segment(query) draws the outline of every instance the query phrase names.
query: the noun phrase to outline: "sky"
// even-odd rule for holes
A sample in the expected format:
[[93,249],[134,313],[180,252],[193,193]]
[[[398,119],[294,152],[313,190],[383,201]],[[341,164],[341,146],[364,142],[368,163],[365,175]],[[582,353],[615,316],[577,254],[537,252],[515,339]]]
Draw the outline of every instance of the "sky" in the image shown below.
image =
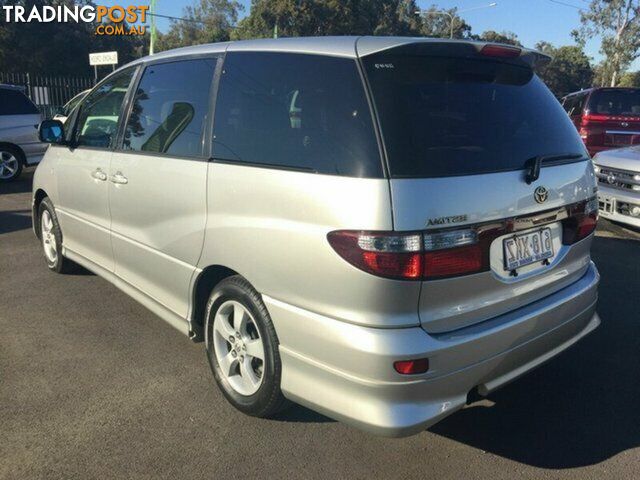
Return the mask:
[[[442,9],[457,8],[462,18],[472,26],[472,32],[479,34],[486,30],[502,31],[507,30],[516,33],[522,44],[527,47],[533,47],[539,40],[545,40],[557,46],[574,44],[571,31],[579,26],[579,8],[586,8],[589,0],[495,0],[498,5],[488,8],[476,8],[488,5],[493,0],[417,0],[419,8],[427,8],[433,4]],[[197,0],[156,0],[156,13],[172,16],[180,17],[185,6],[191,4]],[[599,52],[599,40],[593,40],[586,45],[585,51],[597,63],[602,58]],[[170,21],[158,18],[157,23],[159,31],[167,31]],[[251,0],[239,0],[245,8],[242,16],[248,14]],[[640,59],[631,66],[633,70],[640,69]],[[122,2],[105,0],[102,4],[115,4]],[[140,4],[148,3],[148,0],[139,0]],[[475,9],[466,12],[467,9]]]

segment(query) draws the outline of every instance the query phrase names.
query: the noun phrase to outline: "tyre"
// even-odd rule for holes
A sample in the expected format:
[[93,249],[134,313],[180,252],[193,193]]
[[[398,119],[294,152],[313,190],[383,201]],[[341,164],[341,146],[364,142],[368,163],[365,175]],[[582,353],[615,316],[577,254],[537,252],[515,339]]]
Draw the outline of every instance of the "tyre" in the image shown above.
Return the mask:
[[46,262],[49,269],[58,273],[67,273],[75,270],[75,264],[62,255],[62,234],[52,202],[47,196],[40,202],[38,213],[38,226],[40,234],[40,238],[43,249]]
[[260,296],[246,280],[240,276],[231,276],[219,283],[213,291],[207,304],[205,332],[206,352],[216,383],[229,402],[239,410],[249,415],[260,417],[270,417],[289,406],[280,389],[281,367],[277,336],[267,310]]
[[9,182],[18,178],[22,172],[24,161],[23,154],[17,148],[6,145],[4,146],[0,146],[0,182]]

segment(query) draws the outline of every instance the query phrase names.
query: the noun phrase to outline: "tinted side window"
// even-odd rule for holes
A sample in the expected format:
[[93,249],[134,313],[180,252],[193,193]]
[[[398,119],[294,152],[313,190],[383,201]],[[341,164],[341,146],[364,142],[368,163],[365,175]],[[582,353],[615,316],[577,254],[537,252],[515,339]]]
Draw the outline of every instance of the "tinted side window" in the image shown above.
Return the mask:
[[77,95],[68,102],[63,108],[63,113],[65,116],[69,116],[72,111],[80,102],[84,97],[85,95],[86,94],[82,93],[78,95]]
[[571,116],[575,114],[576,106],[577,105],[576,98],[575,96],[569,96],[571,97],[567,97],[563,100],[562,105],[565,110],[569,116]]
[[578,96],[577,101],[576,109],[574,110],[573,115],[581,115],[585,107],[585,104],[588,94],[585,93]]
[[362,177],[382,177],[381,162],[369,109],[355,61],[350,59],[298,54],[242,52],[233,52],[226,55],[215,112],[213,150],[215,158],[263,165],[288,167],[329,174]]
[[5,89],[0,89],[0,115],[10,115],[33,114],[37,114],[38,112],[37,107],[27,98],[25,94],[18,90],[3,88]]
[[165,153],[178,156],[195,156],[202,155],[202,135],[209,104],[209,92],[217,59],[208,58],[182,61],[153,65],[146,68],[136,92],[133,104],[126,128],[124,142],[124,149],[138,151]]
[[569,116],[581,115],[586,97],[586,94],[578,94],[567,97],[563,103],[563,106],[567,112]]
[[85,146],[103,148],[108,148],[112,145],[117,133],[124,98],[134,73],[134,69],[129,69],[109,78],[94,90],[88,94],[81,104],[75,132],[75,145],[80,146]]

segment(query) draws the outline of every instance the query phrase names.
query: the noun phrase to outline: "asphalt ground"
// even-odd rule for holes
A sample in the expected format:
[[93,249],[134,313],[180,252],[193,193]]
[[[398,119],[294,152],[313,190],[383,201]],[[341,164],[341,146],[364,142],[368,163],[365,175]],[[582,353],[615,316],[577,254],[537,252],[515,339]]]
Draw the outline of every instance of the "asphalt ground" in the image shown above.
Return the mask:
[[245,416],[228,405],[214,383],[202,349],[104,280],[85,271],[72,275],[57,275],[47,270],[39,245],[32,233],[29,207],[32,172],[28,172],[16,183],[0,186],[0,479],[100,479],[353,478],[490,479],[537,478],[640,478],[640,233],[601,220],[592,253],[602,275],[599,309],[603,325],[578,344],[530,374],[458,412],[427,431],[406,439],[386,439],[372,436],[298,406],[275,419],[265,420]]

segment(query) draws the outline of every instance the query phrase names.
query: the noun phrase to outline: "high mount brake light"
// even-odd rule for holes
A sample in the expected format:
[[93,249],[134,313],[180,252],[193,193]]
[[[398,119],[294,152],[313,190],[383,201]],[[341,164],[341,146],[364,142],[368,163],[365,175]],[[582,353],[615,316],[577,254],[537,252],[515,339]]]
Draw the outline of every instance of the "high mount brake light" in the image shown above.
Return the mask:
[[[389,232],[341,230],[330,232],[327,236],[329,243],[338,254],[349,263],[359,269],[374,275],[391,279],[420,281],[441,279],[489,271],[490,267],[490,247],[492,242],[499,237],[518,230],[516,223],[517,218],[511,218],[487,224],[482,224],[462,229],[418,232]],[[598,214],[598,205],[596,197],[566,207],[566,215],[556,221],[561,221],[563,229],[563,244],[570,245],[585,238],[595,230]]]
[[490,44],[485,44],[481,49],[479,53],[484,56],[504,58],[514,58],[519,56],[522,50],[520,48],[507,46]]

